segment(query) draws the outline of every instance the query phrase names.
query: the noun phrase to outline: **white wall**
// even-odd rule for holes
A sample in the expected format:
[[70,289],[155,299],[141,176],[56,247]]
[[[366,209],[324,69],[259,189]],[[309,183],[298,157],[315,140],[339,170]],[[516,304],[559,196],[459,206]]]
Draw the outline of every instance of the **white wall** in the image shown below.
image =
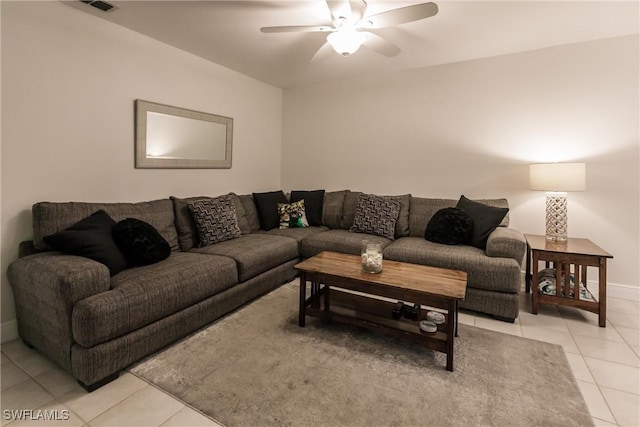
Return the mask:
[[416,196],[439,197],[456,199],[462,194],[474,198],[506,196],[510,201],[512,226],[526,233],[544,234],[544,193],[528,191],[528,163],[557,161],[583,161],[587,163],[587,192],[569,194],[569,235],[589,238],[614,255],[609,264],[608,282],[639,287],[640,283],[639,219],[639,136],[638,35],[583,43],[421,69],[382,77],[367,77],[284,90],[282,180],[284,189],[308,188],[351,189],[383,194],[411,193]]
[[[243,193],[280,188],[281,156],[282,91],[202,59],[57,2],[2,2],[2,213],[2,286],[1,295],[2,323],[15,318],[14,306],[6,276],[7,265],[16,258],[19,241],[31,238],[31,205],[39,201],[139,201],[165,197],[207,194],[214,195],[233,191]],[[227,116],[234,118],[233,168],[224,170],[143,170],[134,168],[134,99],[142,99]]]

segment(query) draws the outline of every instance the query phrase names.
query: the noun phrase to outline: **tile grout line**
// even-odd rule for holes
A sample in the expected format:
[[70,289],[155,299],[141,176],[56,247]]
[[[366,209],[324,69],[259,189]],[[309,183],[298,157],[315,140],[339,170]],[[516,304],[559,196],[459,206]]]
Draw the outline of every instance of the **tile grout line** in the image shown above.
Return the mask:
[[[566,318],[561,314],[562,319],[566,326],[570,336],[576,347],[580,353],[584,363],[589,371],[591,376],[595,382],[597,389],[609,412],[613,418],[614,422],[618,427],[620,424],[614,412],[609,403],[602,392],[601,387],[592,370],[588,363],[586,361],[585,357],[589,357],[584,355],[582,350],[576,343],[574,334],[568,326]],[[603,360],[605,359],[593,358],[599,360]],[[595,325],[596,328],[600,326]],[[628,365],[620,364],[626,366]]]
[[[146,387],[146,386],[138,390],[137,390],[131,394],[128,395],[122,399],[118,401],[112,405],[96,415],[88,421],[85,421],[86,424],[89,425],[97,418],[124,401],[142,390]],[[117,378],[116,380],[113,381],[117,381]]]
[[[585,356],[575,340],[575,337],[568,325],[567,320],[560,311],[561,319],[567,330],[570,337],[579,353],[579,355],[582,359],[582,360],[594,381],[594,385],[596,386],[601,398],[605,404],[613,420],[615,425],[620,426],[614,414],[612,409],[607,401],[604,396],[602,392],[594,374],[591,368],[587,363],[585,359]],[[579,389],[581,394],[584,400],[585,398],[580,388]],[[590,411],[589,413],[593,420],[593,416]],[[612,422],[606,420],[602,420],[610,423]]]
[[168,422],[170,418],[174,416],[184,408],[189,408],[195,412],[200,414],[207,418],[224,427],[224,425],[220,422],[184,401],[164,390],[155,384],[151,383],[145,378],[139,376],[127,370],[128,373],[145,382],[150,386],[158,390],[167,396],[180,403],[184,406],[181,408],[164,421],[160,426],[162,426]]
[[[38,380],[14,361],[15,360],[3,352],[4,355],[19,369],[25,373],[29,377],[23,381],[8,388],[7,390],[11,389],[17,385],[27,381],[30,379],[35,383],[43,390],[53,398],[42,405],[50,404],[51,402],[55,402],[60,404],[66,407],[77,416],[78,416],[79,420],[83,422],[83,425],[90,425],[91,421],[95,420],[99,416],[138,392],[139,390],[129,395],[118,401],[98,414],[90,420],[86,420],[74,411],[65,403],[61,399],[64,395],[57,397],[53,396]],[[33,349],[29,349],[30,353],[31,351],[38,352]],[[2,391],[5,392],[6,390]]]
[[[31,380],[39,386],[43,390],[52,397],[52,399],[40,406],[49,405],[52,401],[63,406],[64,406],[80,420],[84,424],[89,422],[85,420],[57,397],[55,396],[42,384],[33,376],[14,361],[10,356],[3,352],[1,352],[11,363],[27,375],[28,378],[23,381],[8,388],[1,392],[5,392],[10,389],[29,380]],[[9,424],[14,422],[17,420],[12,420]],[[30,351],[36,351],[31,349],[30,349]]]

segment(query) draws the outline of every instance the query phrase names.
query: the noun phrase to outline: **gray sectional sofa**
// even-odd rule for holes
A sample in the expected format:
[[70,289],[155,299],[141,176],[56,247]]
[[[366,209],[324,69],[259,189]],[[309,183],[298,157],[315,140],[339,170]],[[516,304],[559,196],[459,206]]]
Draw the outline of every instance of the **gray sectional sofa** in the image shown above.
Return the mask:
[[[424,240],[425,226],[438,209],[456,206],[456,200],[429,199],[403,195],[394,240],[350,231],[359,193],[346,190],[329,192],[323,196],[322,225],[302,228],[261,230],[257,210],[251,195],[233,196],[241,237],[203,247],[197,247],[197,233],[187,205],[188,199],[170,198],[142,203],[38,203],[33,206],[33,241],[21,243],[21,257],[9,266],[8,275],[15,297],[18,328],[21,338],[66,369],[90,391],[117,377],[120,370],[148,355],[191,333],[255,298],[294,278],[296,262],[325,250],[359,254],[363,239],[383,243],[385,259],[463,270],[468,273],[467,297],[460,306],[512,321],[517,317],[522,265],[526,241],[521,233],[508,227],[508,216],[489,238],[486,250],[464,245],[447,246]],[[116,221],[129,217],[140,219],[154,226],[172,248],[169,258],[155,264],[126,269],[111,277],[106,266],[90,259],[51,251],[43,241],[43,237],[66,228],[102,208]],[[507,207],[506,199],[483,201],[490,205]]]

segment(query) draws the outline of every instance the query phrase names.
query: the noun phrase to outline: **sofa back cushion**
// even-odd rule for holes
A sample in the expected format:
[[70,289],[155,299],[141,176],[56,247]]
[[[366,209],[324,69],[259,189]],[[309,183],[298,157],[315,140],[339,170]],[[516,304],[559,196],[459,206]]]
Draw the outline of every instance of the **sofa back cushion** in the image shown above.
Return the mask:
[[[211,199],[214,197],[208,196],[197,196],[186,198],[179,198],[171,196],[175,213],[175,223],[177,230],[180,247],[184,251],[188,251],[198,246],[199,242],[198,232],[187,202],[205,199]],[[233,197],[236,213],[238,225],[242,234],[249,234],[258,231],[260,227],[256,208],[251,195],[238,195],[230,193]]]
[[99,210],[103,210],[117,222],[126,218],[135,218],[146,222],[152,225],[169,244],[172,250],[180,250],[178,235],[174,222],[174,213],[172,201],[168,199],[162,199],[147,202],[131,203],[97,203],[75,202],[39,202],[32,206],[33,222],[34,246],[40,250],[50,249],[43,240],[43,237],[65,229],[94,213]]
[[[441,209],[455,207],[459,200],[451,199],[437,199],[431,198],[411,197],[409,219],[410,237],[420,237],[424,238],[427,225],[434,214]],[[508,208],[508,203],[507,199],[501,198],[499,199],[476,199],[474,200],[495,207]],[[509,215],[508,213],[499,225],[503,227],[508,227],[509,223]]]
[[234,193],[238,224],[242,234],[250,234],[260,230],[260,225],[257,209],[251,194],[241,195],[235,195]]
[[405,237],[409,236],[410,231],[409,226],[410,204],[411,198],[411,194],[404,194],[406,195],[392,196],[400,198],[401,204],[400,210],[396,224],[395,233],[395,238]]
[[353,191],[347,190],[344,201],[341,223],[339,228],[349,230],[353,225],[359,199],[362,192],[357,191]]
[[323,200],[322,225],[326,226],[332,229],[340,229],[343,214],[343,210],[345,199],[348,190],[342,190],[340,191],[325,192]]
[[199,200],[212,198],[208,196],[198,196],[186,198],[178,198],[171,195],[175,216],[175,224],[178,233],[179,245],[183,251],[188,251],[194,247],[197,247],[199,242],[198,232],[189,207],[187,203]]

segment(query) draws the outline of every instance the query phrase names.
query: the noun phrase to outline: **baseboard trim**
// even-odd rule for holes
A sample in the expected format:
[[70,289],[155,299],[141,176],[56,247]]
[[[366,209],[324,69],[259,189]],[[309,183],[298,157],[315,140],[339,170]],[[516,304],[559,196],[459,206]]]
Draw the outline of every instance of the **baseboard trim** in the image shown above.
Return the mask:
[[[622,284],[607,282],[607,295],[610,297],[629,300],[636,301],[640,301],[640,287]],[[590,285],[588,286],[597,286],[597,282],[588,281]]]
[[0,343],[4,343],[18,338],[18,332],[17,323],[16,319],[9,320],[11,321],[3,322],[0,326]]

